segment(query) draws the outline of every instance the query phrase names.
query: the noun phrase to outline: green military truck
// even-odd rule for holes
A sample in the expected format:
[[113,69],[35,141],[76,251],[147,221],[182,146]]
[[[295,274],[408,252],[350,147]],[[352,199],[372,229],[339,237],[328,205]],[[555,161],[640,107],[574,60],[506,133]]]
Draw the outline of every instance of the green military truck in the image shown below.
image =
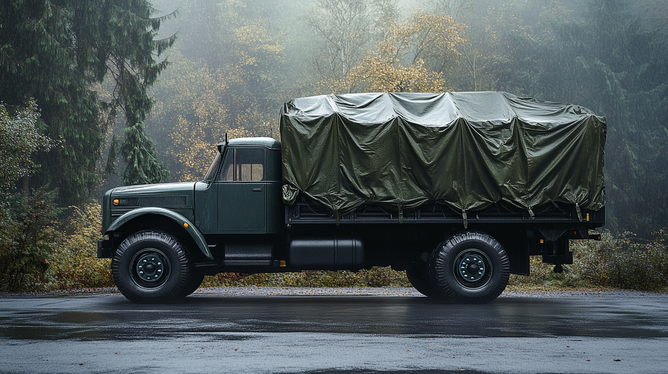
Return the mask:
[[605,119],[582,107],[521,98],[504,92],[440,93],[436,94],[396,93],[345,94],[298,98],[285,103],[280,114],[280,142],[270,138],[247,138],[227,140],[218,145],[218,154],[202,181],[119,187],[108,191],[103,198],[103,236],[98,246],[99,258],[112,258],[112,271],[117,288],[132,302],[161,302],[189,295],[199,287],[204,276],[222,272],[269,273],[309,270],[358,270],[382,265],[406,271],[409,281],[424,295],[449,302],[468,303],[491,302],[504,291],[511,273],[529,275],[529,256],[537,255],[560,271],[563,264],[573,263],[568,240],[597,238],[590,231],[605,224],[604,170]]

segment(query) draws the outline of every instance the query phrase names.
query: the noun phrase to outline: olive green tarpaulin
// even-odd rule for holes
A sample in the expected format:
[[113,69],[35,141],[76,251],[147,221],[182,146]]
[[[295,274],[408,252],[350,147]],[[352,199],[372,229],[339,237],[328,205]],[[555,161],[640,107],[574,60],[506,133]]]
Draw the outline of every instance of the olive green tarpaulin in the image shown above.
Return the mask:
[[604,149],[606,133],[605,119],[580,106],[538,101],[502,92],[449,93],[438,94],[416,93],[376,93],[329,95],[293,99],[283,105],[280,118],[285,204],[292,205],[301,193],[308,201],[318,203],[341,215],[365,204],[377,204],[394,210],[413,208],[431,202],[444,204],[463,214],[500,202],[528,210],[552,202],[573,204],[581,208],[598,210],[604,206]]

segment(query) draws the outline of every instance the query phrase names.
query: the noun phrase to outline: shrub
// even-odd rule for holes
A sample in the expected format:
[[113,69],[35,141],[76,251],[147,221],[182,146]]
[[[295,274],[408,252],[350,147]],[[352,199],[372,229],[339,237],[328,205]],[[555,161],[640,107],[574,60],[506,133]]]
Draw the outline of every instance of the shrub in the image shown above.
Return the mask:
[[0,189],[7,190],[12,190],[18,178],[30,176],[38,165],[33,164],[32,157],[35,152],[48,151],[54,147],[62,146],[62,141],[55,141],[46,136],[40,134],[36,126],[40,120],[40,112],[34,99],[30,99],[23,108],[8,108],[4,103],[0,102]]
[[66,231],[62,233],[60,242],[51,255],[51,265],[48,272],[50,281],[49,288],[58,289],[111,287],[114,285],[110,265],[111,259],[100,259],[96,258],[97,250],[97,242],[100,238],[101,216],[101,206],[95,202],[86,205],[81,209],[73,207],[73,211],[66,227]]
[[560,274],[552,273],[552,265],[542,264],[540,257],[531,257],[531,273],[530,277],[512,276],[510,285],[520,287],[546,288],[550,289],[559,288],[585,288],[598,287],[653,291],[660,291],[668,289],[668,249],[666,245],[666,230],[662,229],[655,233],[655,238],[651,241],[638,240],[633,233],[625,233],[616,239],[608,232],[603,233],[601,241],[572,241],[570,246],[574,256],[574,263],[570,265],[564,265],[564,272]]
[[397,271],[393,270],[389,267],[375,267],[371,269],[359,271],[364,280],[365,285],[369,287],[412,287],[412,286],[407,277],[405,271]]
[[585,254],[582,258],[582,262],[577,264],[582,277],[589,283],[606,287],[654,291],[665,289],[668,285],[668,249],[665,242],[665,229],[658,231],[655,239],[649,242],[638,240],[633,233],[626,232],[618,238],[614,238],[608,233],[604,234],[601,242],[579,244],[577,248]]
[[[552,265],[543,263],[540,256],[532,256],[530,259],[530,266],[531,272],[530,276],[515,275],[511,275],[509,282],[509,288],[551,289],[562,288],[563,274],[554,273]],[[568,266],[564,266],[564,273],[570,272],[570,268]]]
[[29,196],[19,193],[0,196],[0,291],[10,291],[33,290],[42,287],[46,271],[49,267],[48,254],[55,249],[59,233],[54,227],[57,222],[57,215],[59,211],[55,204],[56,192],[40,189]]

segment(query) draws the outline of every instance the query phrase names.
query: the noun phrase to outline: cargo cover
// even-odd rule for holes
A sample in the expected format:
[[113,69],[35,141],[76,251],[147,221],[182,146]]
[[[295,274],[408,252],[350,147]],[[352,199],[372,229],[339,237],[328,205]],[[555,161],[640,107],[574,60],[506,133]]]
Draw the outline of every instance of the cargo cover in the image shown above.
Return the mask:
[[463,214],[500,204],[526,210],[533,216],[532,208],[551,203],[567,203],[583,209],[600,210],[605,204],[604,181],[604,148],[606,137],[606,120],[581,106],[539,101],[502,92],[437,93],[369,93],[315,96],[294,99],[284,104],[280,118],[283,171],[283,200],[290,206],[302,195],[307,202],[321,204],[336,214],[345,214],[365,204],[377,204],[386,209],[398,210],[415,208],[428,203],[443,204]]

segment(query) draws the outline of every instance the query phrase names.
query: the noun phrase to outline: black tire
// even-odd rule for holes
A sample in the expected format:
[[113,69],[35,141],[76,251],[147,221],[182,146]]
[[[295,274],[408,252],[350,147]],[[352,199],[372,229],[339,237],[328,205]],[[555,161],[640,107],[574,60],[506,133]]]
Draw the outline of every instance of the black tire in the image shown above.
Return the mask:
[[492,237],[484,233],[478,232],[462,232],[447,239],[431,254],[428,264],[430,278],[438,296],[446,301],[456,303],[488,303],[497,298],[504,290],[508,282],[510,271],[509,259],[502,245]]
[[437,293],[431,281],[427,265],[424,261],[418,260],[414,263],[409,265],[409,266],[406,270],[406,275],[408,279],[415,289],[422,294],[428,297],[434,297]]
[[182,297],[185,297],[191,294],[197,290],[201,284],[203,280],[204,276],[203,274],[193,272],[190,277],[186,286],[182,294]]
[[177,240],[170,235],[159,231],[142,231],[131,235],[122,242],[116,251],[112,261],[112,273],[116,286],[123,295],[132,302],[141,303],[149,303],[166,302],[183,296],[187,289],[192,272],[188,254]]

